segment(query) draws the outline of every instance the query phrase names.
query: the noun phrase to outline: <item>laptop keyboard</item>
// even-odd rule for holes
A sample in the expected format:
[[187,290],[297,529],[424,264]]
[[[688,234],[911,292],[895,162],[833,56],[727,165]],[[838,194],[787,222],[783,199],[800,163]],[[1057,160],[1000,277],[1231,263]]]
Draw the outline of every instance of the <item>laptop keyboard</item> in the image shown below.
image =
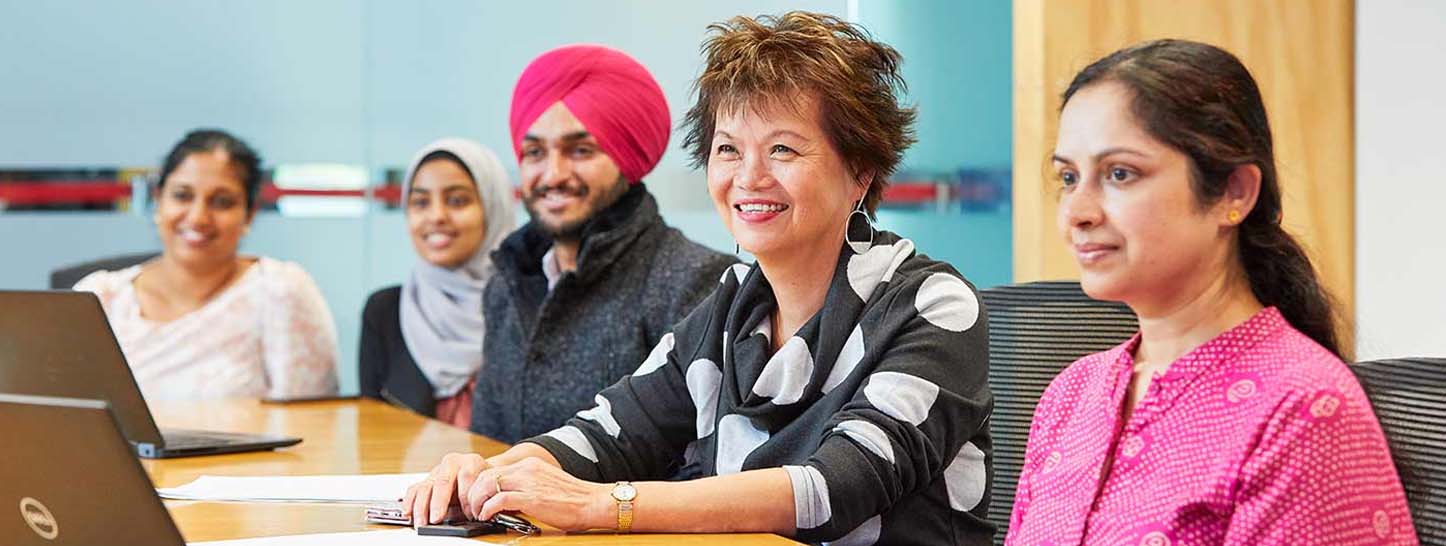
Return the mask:
[[164,447],[169,450],[185,449],[253,442],[258,438],[254,435],[211,431],[189,430],[168,430],[163,430]]

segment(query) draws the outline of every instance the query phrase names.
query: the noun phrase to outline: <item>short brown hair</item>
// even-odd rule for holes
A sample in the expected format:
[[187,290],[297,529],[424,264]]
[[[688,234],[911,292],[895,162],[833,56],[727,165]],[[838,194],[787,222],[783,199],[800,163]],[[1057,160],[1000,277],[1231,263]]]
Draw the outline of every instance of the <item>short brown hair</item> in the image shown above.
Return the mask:
[[879,202],[887,179],[900,163],[904,151],[916,141],[913,126],[916,115],[914,108],[899,105],[898,94],[907,89],[900,72],[901,56],[891,47],[875,40],[862,28],[832,16],[794,10],[780,16],[738,17],[708,26],[711,36],[700,46],[705,58],[705,68],[694,84],[696,101],[684,118],[685,137],[683,143],[695,167],[707,166],[717,113],[758,106],[796,106],[802,93],[812,93],[818,99],[823,129],[854,174],[871,173],[873,178],[863,202],[871,217]]

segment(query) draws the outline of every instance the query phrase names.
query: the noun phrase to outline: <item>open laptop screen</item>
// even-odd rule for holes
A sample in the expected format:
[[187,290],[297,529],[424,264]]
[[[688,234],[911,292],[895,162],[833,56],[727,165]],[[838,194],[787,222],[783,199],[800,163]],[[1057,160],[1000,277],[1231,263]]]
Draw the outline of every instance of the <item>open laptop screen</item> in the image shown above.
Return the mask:
[[182,546],[183,540],[126,440],[122,438],[105,402],[99,401],[0,394],[0,437],[5,438],[4,463],[0,468],[0,536],[6,545],[81,546],[99,544],[145,544],[161,546]]
[[161,437],[96,296],[87,292],[57,291],[0,291],[0,392],[17,394],[103,400],[108,401],[125,437],[133,442],[162,444]]

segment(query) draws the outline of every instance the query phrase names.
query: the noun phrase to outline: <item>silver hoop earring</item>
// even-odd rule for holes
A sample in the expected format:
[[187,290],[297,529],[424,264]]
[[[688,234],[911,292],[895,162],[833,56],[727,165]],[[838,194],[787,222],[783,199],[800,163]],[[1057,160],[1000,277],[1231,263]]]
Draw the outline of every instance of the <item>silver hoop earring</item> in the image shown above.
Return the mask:
[[[862,198],[850,214],[846,222],[846,242],[855,253],[860,254],[866,253],[873,246],[874,236],[874,230],[868,215],[863,208]],[[867,240],[862,240],[861,234],[867,232]],[[862,218],[862,226],[855,221]]]

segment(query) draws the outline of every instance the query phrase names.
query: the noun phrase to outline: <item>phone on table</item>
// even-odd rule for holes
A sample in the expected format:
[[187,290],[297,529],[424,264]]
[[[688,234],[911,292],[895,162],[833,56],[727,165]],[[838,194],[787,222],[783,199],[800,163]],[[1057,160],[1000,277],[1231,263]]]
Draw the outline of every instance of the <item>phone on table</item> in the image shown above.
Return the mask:
[[[418,534],[425,535],[471,537],[489,533],[504,533],[510,530],[528,535],[539,534],[541,529],[522,518],[506,514],[498,514],[488,521],[468,520],[461,512],[459,507],[451,506],[442,524],[417,526]],[[370,505],[365,508],[366,522],[391,525],[412,525],[409,517],[404,516],[400,503],[387,503],[378,505]]]

